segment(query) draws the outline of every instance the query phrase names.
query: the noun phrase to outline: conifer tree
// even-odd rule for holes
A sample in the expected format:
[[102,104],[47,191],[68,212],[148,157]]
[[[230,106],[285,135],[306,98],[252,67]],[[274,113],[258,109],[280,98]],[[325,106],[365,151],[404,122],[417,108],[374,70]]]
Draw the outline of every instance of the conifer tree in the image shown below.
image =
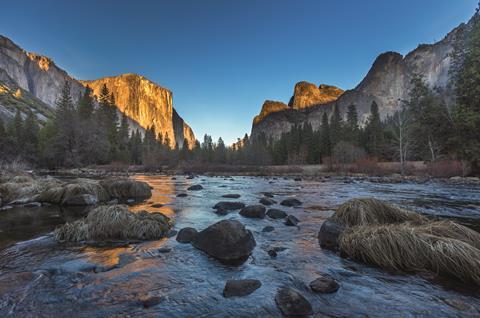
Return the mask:
[[321,151],[322,157],[331,157],[332,145],[330,137],[330,127],[327,114],[324,112],[322,117],[322,121],[320,133],[320,139]]
[[366,139],[365,143],[366,143],[365,147],[368,153],[369,154],[376,157],[380,157],[382,153],[383,144],[384,142],[383,129],[377,104],[374,100],[371,105],[370,116],[366,125],[365,130]]
[[84,120],[90,119],[93,113],[94,109],[94,101],[92,96],[92,92],[91,88],[87,85],[85,91],[81,97],[80,98],[77,109],[79,114],[79,117]]
[[359,138],[358,114],[356,108],[355,104],[351,104],[348,108],[347,115],[347,120],[345,130],[346,134],[346,139],[353,144],[358,144]]
[[330,119],[330,136],[332,147],[336,144],[341,140],[343,139],[343,122],[338,105],[339,104],[335,104],[334,106],[333,113]]

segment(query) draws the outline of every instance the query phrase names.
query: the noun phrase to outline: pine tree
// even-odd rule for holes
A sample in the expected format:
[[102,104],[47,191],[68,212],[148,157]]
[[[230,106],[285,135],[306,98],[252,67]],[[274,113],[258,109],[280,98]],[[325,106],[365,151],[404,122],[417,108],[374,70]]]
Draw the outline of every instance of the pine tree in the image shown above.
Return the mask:
[[23,142],[22,138],[23,126],[23,121],[22,116],[20,110],[17,109],[13,120],[8,124],[7,129],[7,144],[8,152],[13,156],[19,156],[23,151]]
[[332,151],[332,145],[330,135],[330,127],[327,115],[325,111],[322,117],[322,122],[320,130],[320,146],[322,157],[331,157]]
[[0,118],[0,160],[5,159],[7,155],[6,145],[7,141],[6,129],[5,128],[4,123],[1,117]]
[[36,163],[38,158],[38,145],[39,131],[39,127],[36,116],[30,111],[27,115],[22,128],[21,138],[23,146],[24,151],[22,153],[22,157],[29,162]]
[[378,158],[381,156],[384,142],[383,129],[377,104],[374,100],[371,105],[370,116],[365,128],[365,132],[366,138],[365,143],[365,147],[368,153],[369,154]]
[[351,104],[348,108],[347,115],[347,120],[345,128],[345,134],[346,140],[355,145],[359,143],[359,134],[358,115],[355,104]]
[[191,159],[191,152],[189,148],[189,143],[187,139],[185,138],[184,137],[182,149],[181,148],[179,156],[181,160],[188,161]]
[[227,152],[225,144],[222,138],[220,137],[219,136],[215,149],[214,161],[218,163],[226,163],[227,156]]
[[121,122],[118,132],[118,159],[123,162],[127,163],[131,161],[129,147],[129,132],[128,117],[123,112]]
[[336,144],[341,140],[343,139],[343,122],[338,105],[339,104],[335,104],[334,106],[333,113],[330,119],[330,136],[332,147]]
[[77,109],[79,114],[79,118],[86,120],[86,119],[90,119],[93,113],[94,109],[94,103],[92,95],[92,91],[88,85],[87,84],[85,91],[81,97],[79,101]]

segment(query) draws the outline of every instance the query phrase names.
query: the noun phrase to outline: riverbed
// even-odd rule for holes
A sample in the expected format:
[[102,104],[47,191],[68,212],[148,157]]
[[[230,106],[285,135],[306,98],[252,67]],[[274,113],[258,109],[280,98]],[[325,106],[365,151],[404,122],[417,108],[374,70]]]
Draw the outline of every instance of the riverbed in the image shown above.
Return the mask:
[[[351,198],[362,197],[373,197],[403,206],[434,217],[453,218],[475,229],[480,230],[480,190],[478,186],[434,182],[374,183],[364,180],[337,178],[297,181],[291,178],[233,177],[197,177],[191,180],[183,176],[151,176],[137,175],[135,179],[148,182],[153,188],[151,199],[129,206],[134,211],[157,211],[175,219],[175,231],[187,226],[201,230],[222,219],[234,219],[240,221],[253,232],[257,245],[251,257],[242,265],[235,267],[223,265],[188,244],[179,244],[174,237],[137,244],[121,244],[114,246],[85,246],[78,244],[60,244],[53,241],[51,231],[60,224],[77,219],[87,214],[90,210],[54,207],[16,208],[0,212],[0,317],[124,317],[128,316],[165,317],[275,317],[282,316],[274,300],[276,290],[283,286],[291,287],[302,293],[311,303],[316,316],[337,317],[428,317],[478,317],[480,313],[480,294],[478,289],[450,279],[440,279],[431,274],[390,273],[342,258],[337,254],[320,248],[317,237],[322,222],[331,215],[336,206]],[[282,220],[244,218],[234,211],[224,216],[215,215],[212,205],[220,201],[239,201],[247,204],[258,204],[263,192],[271,192],[277,202],[294,196],[303,203],[300,207],[273,206],[297,217],[300,221],[297,227],[285,226]],[[223,298],[222,293],[227,279],[257,278],[263,285],[247,297]],[[321,273],[328,273],[340,283],[340,289],[334,294],[314,294],[307,285]],[[286,248],[273,258],[266,252],[273,247]],[[203,190],[187,191],[188,186],[201,183]],[[240,199],[223,199],[224,194],[240,194]],[[265,226],[275,226],[273,232],[261,232]],[[154,203],[164,205],[159,208],[150,207]],[[187,193],[188,197],[176,197],[180,193]]]

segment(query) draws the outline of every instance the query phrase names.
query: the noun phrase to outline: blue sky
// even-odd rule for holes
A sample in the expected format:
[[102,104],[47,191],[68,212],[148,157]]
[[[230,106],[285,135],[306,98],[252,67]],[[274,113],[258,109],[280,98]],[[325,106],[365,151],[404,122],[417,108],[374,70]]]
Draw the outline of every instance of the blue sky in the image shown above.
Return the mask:
[[472,16],[477,5],[477,0],[414,0],[392,1],[381,0],[347,1],[272,0],[244,1],[213,0],[141,1],[48,1],[4,1],[0,7],[0,34],[5,35],[24,48],[53,58],[56,63],[78,79],[92,79],[124,73],[139,73],[174,92],[174,108],[191,125],[200,140],[205,132],[217,139],[220,135],[229,143],[250,132],[253,117],[258,113],[264,100],[270,99],[288,102],[296,82],[304,80],[318,84],[323,83],[339,86],[344,89],[353,88],[366,74],[377,55],[385,51],[397,51],[404,54],[422,44],[440,40],[449,31]]

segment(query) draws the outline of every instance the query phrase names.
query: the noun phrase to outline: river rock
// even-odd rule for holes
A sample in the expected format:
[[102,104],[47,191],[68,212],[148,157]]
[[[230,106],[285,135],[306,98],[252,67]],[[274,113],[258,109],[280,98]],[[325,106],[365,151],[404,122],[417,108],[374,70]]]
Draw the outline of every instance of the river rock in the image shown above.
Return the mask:
[[241,215],[248,218],[265,218],[265,213],[266,209],[264,206],[260,205],[250,205],[252,206],[248,206],[242,209],[239,213]]
[[152,197],[151,188],[148,183],[140,181],[129,179],[107,179],[100,181],[100,185],[107,191],[111,198],[116,198],[120,200],[131,199],[140,200]]
[[313,310],[311,304],[298,292],[291,288],[285,287],[278,290],[275,299],[277,305],[281,311],[285,316],[305,316],[313,314]]
[[284,206],[292,207],[299,206],[303,203],[302,202],[295,198],[289,198],[284,200],[280,203],[280,204]]
[[224,194],[226,195],[222,195],[222,197],[227,198],[235,198],[233,199],[238,198],[239,198],[242,196],[239,194]]
[[277,209],[269,209],[266,213],[267,216],[273,219],[282,219],[286,217],[287,215],[284,211]]
[[163,207],[163,204],[159,203],[155,203],[150,206],[153,208],[159,208]]
[[297,226],[297,225],[299,222],[298,218],[296,218],[296,217],[292,215],[288,215],[285,221],[285,225],[290,226]]
[[201,185],[192,185],[194,186],[190,186],[188,189],[187,187],[187,190],[194,191],[202,190],[203,188],[203,186]]
[[223,291],[223,295],[225,298],[236,297],[246,296],[252,293],[262,285],[260,281],[255,279],[243,279],[239,280],[229,280],[227,281]]
[[331,277],[327,275],[323,275],[313,281],[309,284],[310,288],[315,292],[320,293],[332,293],[336,292],[339,288],[340,286],[336,280]]
[[235,202],[221,201],[214,205],[213,208],[218,210],[231,211],[241,209],[245,207],[245,204],[241,202]]
[[177,194],[177,197],[186,197],[189,195],[186,193],[181,193]]
[[177,241],[181,243],[190,243],[195,237],[198,233],[196,229],[191,227],[185,227],[187,228],[182,228],[179,232],[176,238]]
[[273,198],[274,196],[272,193],[268,192],[263,192],[263,195],[270,198]]
[[261,198],[260,201],[261,204],[269,206],[270,205],[272,205],[278,203],[274,200],[270,198]]
[[223,220],[216,223],[199,232],[191,242],[194,247],[201,250],[209,255],[226,264],[239,265],[246,261],[252,252],[256,245],[255,240],[251,231],[247,230],[241,222],[234,220]]
[[338,247],[338,239],[340,235],[344,230],[345,226],[337,222],[327,219],[322,225],[318,234],[318,239],[321,247],[324,248],[336,250]]
[[262,230],[262,232],[270,232],[274,231],[275,228],[272,226],[265,226]]
[[99,202],[98,198],[94,195],[90,194],[79,194],[81,195],[74,196],[69,198],[64,201],[63,200],[63,205],[76,206],[83,206],[94,205],[98,203]]

